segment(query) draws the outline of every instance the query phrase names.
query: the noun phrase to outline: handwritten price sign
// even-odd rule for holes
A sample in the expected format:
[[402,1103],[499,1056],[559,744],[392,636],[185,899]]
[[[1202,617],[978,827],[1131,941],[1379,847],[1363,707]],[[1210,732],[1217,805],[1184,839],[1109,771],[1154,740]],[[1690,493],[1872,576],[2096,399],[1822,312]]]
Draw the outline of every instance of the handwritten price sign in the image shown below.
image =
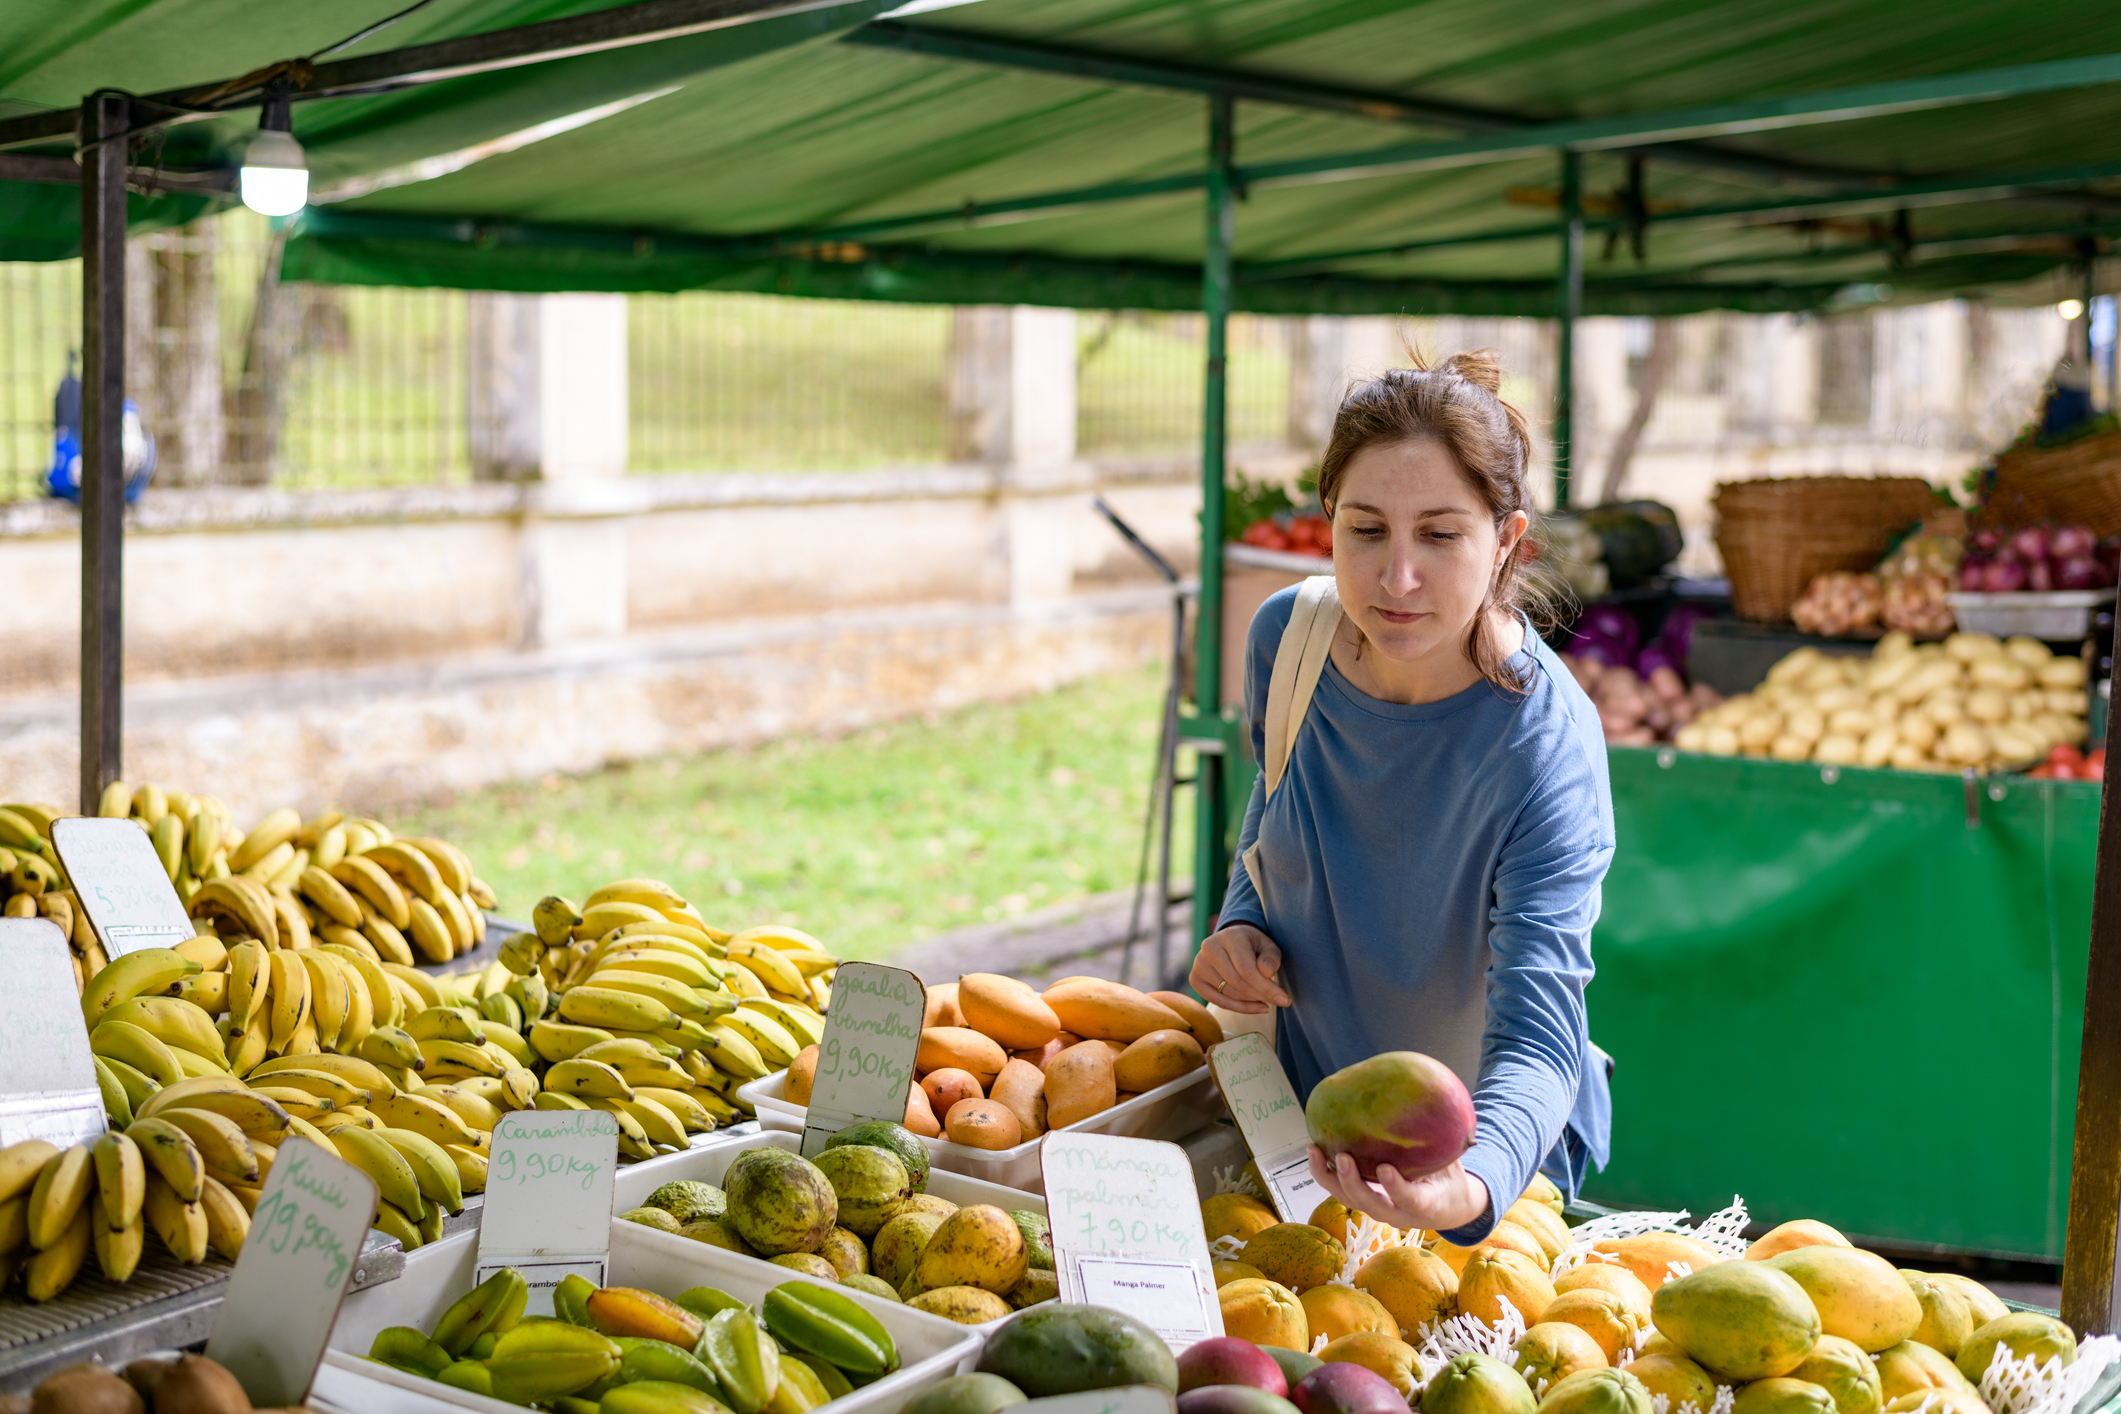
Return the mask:
[[530,1288],[529,1315],[552,1315],[552,1290],[568,1273],[579,1273],[601,1286],[605,1279],[616,1169],[618,1128],[615,1115],[601,1111],[525,1111],[507,1114],[493,1132],[475,1278],[479,1282],[504,1266],[521,1269]]
[[1157,1331],[1175,1351],[1223,1331],[1193,1172],[1184,1151],[1172,1143],[1081,1133],[1053,1133],[1042,1141],[1042,1168],[1062,1301],[1109,1306],[1137,1317]]
[[50,837],[107,956],[112,959],[148,947],[171,947],[188,940],[197,933],[147,833],[133,820],[89,817],[54,820]]
[[45,919],[0,919],[0,951],[8,960],[9,1020],[0,1030],[0,1147],[38,1138],[63,1147],[90,1142],[105,1132],[105,1117],[66,939],[58,927]]
[[905,1114],[925,1008],[925,988],[910,971],[854,961],[840,965],[835,977],[805,1122],[802,1154],[814,1157],[836,1131],[863,1120],[901,1121]]
[[1328,1196],[1311,1176],[1308,1165],[1309,1135],[1302,1108],[1268,1037],[1246,1032],[1212,1048],[1208,1058],[1219,1087],[1266,1183],[1271,1201],[1285,1222],[1303,1222]]
[[295,1406],[306,1399],[378,1202],[376,1185],[356,1167],[300,1137],[288,1139],[277,1152],[207,1346],[207,1355],[233,1372],[258,1408]]

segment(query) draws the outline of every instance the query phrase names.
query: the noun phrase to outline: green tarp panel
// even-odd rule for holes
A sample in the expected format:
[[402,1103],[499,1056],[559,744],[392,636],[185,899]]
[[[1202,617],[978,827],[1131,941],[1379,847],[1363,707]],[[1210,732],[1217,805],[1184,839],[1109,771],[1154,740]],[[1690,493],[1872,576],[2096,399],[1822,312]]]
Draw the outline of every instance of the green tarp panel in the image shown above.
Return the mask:
[[2067,1200],[2099,804],[2096,785],[2009,778],[1978,785],[1978,823],[1971,828],[1959,778],[1614,748],[1610,753],[1619,848],[1606,883],[1589,1000],[1592,1037],[1615,1057],[1613,1163],[1586,1188],[1594,1201],[1709,1213],[1741,1194],[1758,1221],[1819,1218],[1858,1238],[2060,1260]]

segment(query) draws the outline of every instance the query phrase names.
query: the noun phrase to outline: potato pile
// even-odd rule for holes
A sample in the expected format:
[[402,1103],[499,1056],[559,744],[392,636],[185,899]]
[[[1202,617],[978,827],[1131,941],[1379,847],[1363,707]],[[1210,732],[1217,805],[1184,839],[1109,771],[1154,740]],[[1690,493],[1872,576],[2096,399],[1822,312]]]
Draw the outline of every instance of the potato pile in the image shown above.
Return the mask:
[[[1200,1003],[1175,992],[1147,993],[1095,977],[1065,977],[1041,993],[1019,980],[976,972],[951,983],[927,987],[927,1007],[904,1124],[916,1134],[989,1150],[1007,1149],[1098,1114],[1205,1065],[1205,1050],[1223,1039],[1219,1025]],[[818,1048],[810,1045],[789,1068],[785,1098],[807,1106]]]
[[1595,657],[1563,655],[1564,661],[1596,706],[1606,741],[1612,745],[1646,746],[1669,740],[1701,714],[1725,701],[1720,694],[1704,683],[1688,687],[1676,669],[1666,664],[1653,668],[1645,679],[1626,666],[1607,666]]
[[1681,750],[1725,756],[1743,754],[1784,760],[1936,772],[2020,770],[2040,761],[2058,744],[2080,745],[2086,737],[2089,702],[2086,665],[2078,658],[2058,657],[2037,640],[2017,636],[2004,643],[1987,634],[1957,633],[1940,644],[1917,645],[1903,632],[1881,638],[1870,658],[1826,654],[1806,646],[1772,667],[1763,686],[1702,714],[1674,738]]

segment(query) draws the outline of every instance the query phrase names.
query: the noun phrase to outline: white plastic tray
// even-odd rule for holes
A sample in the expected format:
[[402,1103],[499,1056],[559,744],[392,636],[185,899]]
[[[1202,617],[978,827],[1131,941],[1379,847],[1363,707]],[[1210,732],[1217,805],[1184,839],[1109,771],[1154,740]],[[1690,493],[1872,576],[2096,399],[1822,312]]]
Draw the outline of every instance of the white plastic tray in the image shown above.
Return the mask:
[[1999,637],[2025,635],[2048,642],[2081,638],[2090,631],[2093,609],[2116,598],[2114,588],[2076,591],[1988,593],[1954,592],[1944,595],[1961,631],[1989,633]]
[[[467,1409],[485,1414],[522,1414],[521,1407],[399,1372],[364,1358],[380,1329],[407,1324],[427,1331],[456,1298],[470,1289],[476,1258],[476,1232],[465,1232],[409,1253],[404,1274],[397,1280],[353,1294],[343,1306],[313,1392],[316,1401],[356,1414],[440,1414]],[[637,1286],[672,1297],[694,1286],[711,1285],[754,1305],[767,1291],[787,1281],[812,1279],[767,1263],[613,1219],[609,1274],[611,1284]],[[872,1311],[898,1343],[901,1369],[824,1407],[834,1414],[895,1414],[915,1395],[971,1364],[984,1340],[982,1331],[850,1289],[846,1294]]]
[[[1086,1132],[1177,1141],[1219,1117],[1225,1111],[1210,1068],[1204,1065],[1190,1073],[1063,1129],[1069,1132]],[[935,1167],[1020,1190],[1041,1191],[1042,1185],[1038,1140],[1000,1150],[979,1149],[940,1139],[924,1138]],[[807,1110],[784,1099],[786,1071],[782,1070],[740,1088],[739,1095],[756,1109],[759,1122],[767,1130],[801,1132]]]

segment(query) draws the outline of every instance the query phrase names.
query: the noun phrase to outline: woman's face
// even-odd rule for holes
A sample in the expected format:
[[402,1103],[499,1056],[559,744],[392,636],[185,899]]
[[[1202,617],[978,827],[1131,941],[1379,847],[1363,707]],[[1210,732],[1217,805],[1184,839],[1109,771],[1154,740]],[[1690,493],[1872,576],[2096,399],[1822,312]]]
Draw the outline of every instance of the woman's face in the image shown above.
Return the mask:
[[1498,533],[1492,515],[1444,443],[1424,439],[1366,447],[1349,462],[1333,510],[1333,555],[1336,583],[1343,610],[1382,657],[1410,665],[1436,652],[1462,657],[1468,629],[1485,600],[1496,573],[1526,528],[1526,514],[1513,511]]

